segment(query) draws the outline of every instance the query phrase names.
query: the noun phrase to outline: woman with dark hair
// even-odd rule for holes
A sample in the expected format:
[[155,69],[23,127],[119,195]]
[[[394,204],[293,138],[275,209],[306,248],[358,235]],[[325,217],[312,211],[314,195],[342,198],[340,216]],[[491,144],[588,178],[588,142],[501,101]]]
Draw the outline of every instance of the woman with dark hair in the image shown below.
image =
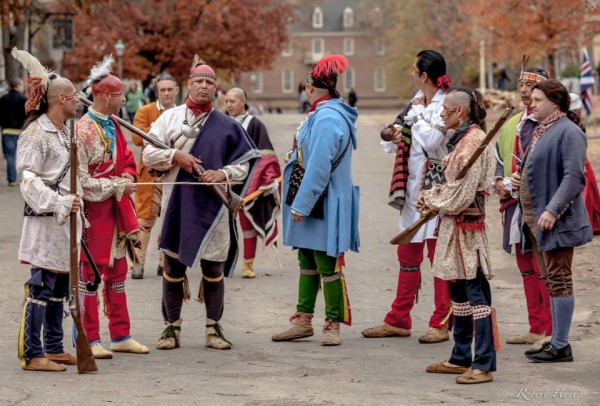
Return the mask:
[[[389,204],[400,211],[399,230],[403,231],[419,219],[420,215],[415,205],[420,192],[424,173],[428,158],[441,159],[447,154],[446,141],[441,113],[445,96],[450,84],[446,71],[445,59],[438,51],[424,50],[418,53],[412,67],[411,76],[417,91],[409,106],[396,118],[392,135],[382,131],[382,146],[387,153],[395,153],[396,157],[389,197]],[[410,314],[421,284],[420,266],[423,260],[425,244],[427,248],[429,261],[433,260],[436,240],[435,233],[437,222],[435,218],[422,227],[409,243],[399,245],[397,251],[398,260],[400,265],[396,297],[382,324],[362,331],[363,336],[370,338],[398,336],[405,337],[411,334],[412,322]],[[428,332],[419,338],[420,343],[438,343],[449,339],[448,327],[450,302],[447,283],[439,278],[434,278],[434,287],[435,309],[430,319]]]
[[[490,261],[490,255],[485,224],[485,198],[492,186],[495,164],[492,148],[487,148],[463,178],[456,178],[469,159],[479,148],[486,135],[484,121],[486,115],[479,92],[464,88],[451,89],[445,99],[442,114],[447,130],[454,130],[448,142],[449,154],[444,160],[446,182],[422,193],[422,197],[417,203],[419,208],[426,207],[440,213],[440,222],[435,256],[432,267],[434,276],[448,282],[454,318],[453,338],[454,346],[449,360],[428,366],[426,371],[430,373],[462,374],[455,379],[458,384],[473,384],[491,382],[493,378],[492,372],[496,370],[496,349],[498,344],[495,340],[491,292],[488,280],[494,276]],[[474,341],[474,357],[471,349]]]
[[590,222],[585,210],[582,192],[585,185],[584,167],[587,145],[584,133],[571,118],[577,121],[569,110],[570,99],[567,89],[557,80],[547,80],[535,84],[532,93],[532,113],[540,122],[518,171],[512,175],[512,187],[519,190],[519,197],[522,214],[521,224],[525,240],[525,248],[531,248],[549,292],[552,317],[552,340],[541,349],[525,351],[527,358],[535,362],[571,362],[573,358],[568,338],[574,307],[574,299],[572,275],[573,248],[591,241],[592,237]]

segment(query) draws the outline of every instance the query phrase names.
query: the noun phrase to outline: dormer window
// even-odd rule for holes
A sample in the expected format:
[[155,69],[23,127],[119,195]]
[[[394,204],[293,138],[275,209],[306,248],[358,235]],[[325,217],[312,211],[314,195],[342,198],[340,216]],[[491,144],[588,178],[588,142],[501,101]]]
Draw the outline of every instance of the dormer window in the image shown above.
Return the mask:
[[316,6],[313,12],[312,21],[313,28],[322,28],[323,26],[323,13],[321,8]]
[[373,24],[375,27],[379,27],[382,25],[383,19],[382,13],[380,8],[379,7],[375,7],[374,12],[374,20]]
[[355,27],[354,26],[354,13],[352,9],[353,8],[347,7],[344,9],[343,16],[343,27],[347,29]]

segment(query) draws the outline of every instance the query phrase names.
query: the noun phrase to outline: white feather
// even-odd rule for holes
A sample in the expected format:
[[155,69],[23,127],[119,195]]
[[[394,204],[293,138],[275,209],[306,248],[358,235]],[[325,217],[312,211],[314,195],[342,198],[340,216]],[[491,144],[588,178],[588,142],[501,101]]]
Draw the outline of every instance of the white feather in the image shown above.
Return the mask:
[[103,60],[92,67],[89,78],[93,82],[99,80],[104,77],[110,75],[112,71],[112,66],[114,62],[114,57],[110,54],[105,56]]
[[42,85],[48,90],[49,77],[49,73],[47,69],[34,57],[29,53],[22,50],[18,50],[15,46],[11,53],[14,58],[21,63],[24,68],[28,71],[31,77],[40,78],[42,79]]

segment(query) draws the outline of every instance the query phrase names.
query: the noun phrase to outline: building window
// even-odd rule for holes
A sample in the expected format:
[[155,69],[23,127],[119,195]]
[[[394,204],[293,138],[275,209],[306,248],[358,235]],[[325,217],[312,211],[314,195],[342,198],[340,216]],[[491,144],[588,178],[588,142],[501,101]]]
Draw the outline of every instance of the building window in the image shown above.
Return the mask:
[[262,93],[263,91],[263,78],[262,73],[257,72],[253,72],[250,77],[252,86],[252,89],[253,93]]
[[290,41],[288,39],[283,45],[282,51],[281,55],[284,57],[288,57],[292,56],[292,45]]
[[344,46],[343,50],[344,54],[345,55],[349,56],[354,55],[354,39],[352,38],[344,38]]
[[374,45],[376,55],[381,56],[385,55],[385,42],[383,38],[375,38],[375,47]]
[[380,8],[379,7],[375,7],[374,12],[374,17],[373,24],[375,27],[379,27],[382,25],[383,19],[382,12]]
[[320,38],[313,38],[312,41],[312,49],[313,59],[316,60],[322,58],[324,54],[324,39]]
[[343,15],[343,27],[347,29],[349,28],[353,28],[354,24],[354,14],[352,8],[348,7],[347,6],[344,10]]
[[353,68],[348,68],[343,74],[343,81],[344,91],[347,92],[351,89],[355,87],[355,72]]
[[322,28],[323,26],[323,13],[321,8],[316,6],[313,12],[312,20],[313,28]]
[[385,92],[386,85],[385,70],[384,68],[377,68],[374,73],[374,90],[377,92]]
[[282,92],[285,93],[292,93],[294,80],[293,79],[293,72],[289,69],[284,69],[282,73]]

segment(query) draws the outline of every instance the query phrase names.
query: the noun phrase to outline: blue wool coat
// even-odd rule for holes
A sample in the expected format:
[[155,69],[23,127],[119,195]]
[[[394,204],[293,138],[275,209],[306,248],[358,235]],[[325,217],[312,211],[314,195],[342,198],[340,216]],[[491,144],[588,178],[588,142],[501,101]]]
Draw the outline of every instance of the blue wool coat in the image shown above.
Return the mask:
[[[297,248],[306,248],[325,252],[330,256],[337,257],[349,249],[358,252],[359,244],[358,219],[359,215],[359,194],[358,187],[353,185],[351,170],[352,154],[357,145],[355,121],[358,115],[357,110],[345,104],[342,98],[337,98],[320,103],[316,110],[309,115],[298,131],[297,146],[302,149],[302,165],[306,170],[300,187],[291,207],[284,203],[283,208],[283,237],[285,245]],[[325,199],[325,219],[315,219],[308,216],[319,197],[326,188],[328,193]],[[297,149],[284,169],[283,188],[284,201],[287,194],[292,165],[298,158]],[[292,221],[291,209],[298,213],[307,216],[302,222],[296,223]],[[335,170],[331,172],[332,166],[341,155],[349,141],[350,145],[343,158]]]
[[535,235],[539,250],[543,252],[559,248],[576,247],[591,241],[593,237],[588,216],[584,204],[582,192],[585,185],[584,167],[587,145],[586,137],[579,127],[566,117],[564,117],[551,126],[545,134],[541,137],[532,153],[527,149],[522,165],[527,165],[527,180],[533,204],[535,219],[536,223],[546,209],[558,218],[553,230],[543,231],[536,228]]

